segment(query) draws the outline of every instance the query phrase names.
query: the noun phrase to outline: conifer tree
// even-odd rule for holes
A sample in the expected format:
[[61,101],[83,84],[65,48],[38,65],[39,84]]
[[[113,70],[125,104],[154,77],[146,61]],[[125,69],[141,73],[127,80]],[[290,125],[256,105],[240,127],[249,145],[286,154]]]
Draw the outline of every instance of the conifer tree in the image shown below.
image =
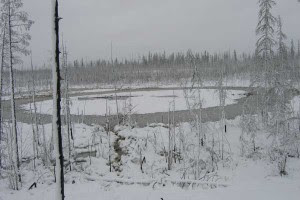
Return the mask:
[[258,39],[256,45],[256,53],[264,58],[265,60],[270,58],[274,54],[273,49],[273,48],[276,43],[274,39],[274,27],[276,23],[276,19],[271,12],[272,8],[277,4],[274,0],[259,0],[259,8],[260,6],[259,15],[259,21],[256,29],[256,33],[259,38]]
[[287,37],[286,34],[283,33],[282,22],[280,15],[278,18],[278,33],[277,31],[278,37],[278,53],[281,60],[286,59],[287,59],[287,48],[284,42],[284,41]]
[[15,104],[14,66],[22,62],[20,55],[28,55],[29,51],[27,48],[29,44],[31,37],[28,32],[33,24],[33,21],[29,19],[29,17],[27,13],[21,10],[23,6],[22,0],[1,0],[2,7],[1,8],[2,16],[2,20],[5,24],[4,28],[6,33],[4,43],[5,47],[2,49],[7,49],[6,55],[7,55],[8,64],[10,75],[10,81],[11,103],[11,111],[12,135],[11,137],[13,146],[12,150],[12,154],[11,167],[13,176],[12,187],[17,190],[19,189],[19,182],[21,182],[20,167],[19,152],[18,141],[17,126]]

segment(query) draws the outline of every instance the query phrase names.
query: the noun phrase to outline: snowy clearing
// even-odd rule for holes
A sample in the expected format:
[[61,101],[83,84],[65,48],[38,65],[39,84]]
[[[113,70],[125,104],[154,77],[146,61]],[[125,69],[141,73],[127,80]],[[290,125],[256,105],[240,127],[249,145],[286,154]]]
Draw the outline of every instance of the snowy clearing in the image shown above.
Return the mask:
[[[169,110],[173,110],[173,103],[175,100],[175,111],[188,110],[187,99],[191,107],[197,102],[198,94],[196,90],[188,91],[180,90],[161,90],[159,91],[150,91],[126,92],[117,93],[117,100],[119,113],[123,113],[127,111],[131,100],[132,109],[132,113],[141,114],[163,112],[168,112]],[[104,116],[106,113],[111,114],[116,114],[117,112],[116,99],[114,94],[110,94],[108,95],[92,95],[76,97],[72,97],[70,102],[72,102],[70,110],[71,114],[76,115],[100,115]],[[219,106],[219,95],[217,90],[213,89],[201,89],[202,108]],[[235,100],[245,96],[245,91],[237,90],[228,90],[227,93],[226,105],[235,103]],[[52,103],[51,99],[46,101],[38,102],[37,105],[38,111],[43,114],[52,114]],[[30,105],[28,104],[22,106],[25,110],[30,110]]]

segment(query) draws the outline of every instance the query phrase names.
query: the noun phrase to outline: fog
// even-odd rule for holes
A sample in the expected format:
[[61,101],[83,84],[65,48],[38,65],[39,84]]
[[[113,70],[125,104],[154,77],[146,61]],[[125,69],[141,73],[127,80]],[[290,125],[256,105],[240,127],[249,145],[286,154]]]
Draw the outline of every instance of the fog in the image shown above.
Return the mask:
[[[60,14],[63,19],[61,23],[61,32],[68,48],[70,60],[75,59],[94,59],[110,57],[110,44],[113,43],[113,57],[124,58],[136,57],[149,52],[159,52],[163,51],[170,52],[186,51],[190,49],[197,51],[207,50],[213,52],[218,52],[235,49],[239,52],[253,52],[256,40],[255,31],[257,20],[258,6],[256,0],[153,0],[83,0],[65,0],[60,2]],[[25,0],[24,8],[35,22],[31,31],[32,36],[31,47],[35,64],[40,65],[49,61],[51,45],[51,25],[50,16],[51,0]],[[277,0],[278,4],[274,10],[274,15],[282,15],[284,30],[288,37],[288,45],[292,38],[297,41],[300,37],[300,27],[296,20],[300,18],[300,4],[293,0]]]

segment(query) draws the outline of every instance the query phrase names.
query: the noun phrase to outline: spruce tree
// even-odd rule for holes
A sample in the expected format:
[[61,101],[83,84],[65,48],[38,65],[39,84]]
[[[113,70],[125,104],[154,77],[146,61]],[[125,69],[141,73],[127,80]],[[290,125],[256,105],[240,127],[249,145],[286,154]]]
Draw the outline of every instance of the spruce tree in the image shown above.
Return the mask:
[[286,34],[283,33],[282,22],[280,15],[278,18],[278,33],[277,31],[278,37],[278,53],[281,60],[287,59],[287,48],[284,42],[284,41],[287,37]]
[[256,30],[256,35],[259,37],[256,44],[256,53],[264,58],[265,60],[270,58],[274,54],[273,49],[273,48],[276,43],[274,37],[274,27],[276,24],[276,19],[271,12],[272,8],[277,4],[274,0],[259,0],[259,8],[260,6],[259,15],[259,21]]

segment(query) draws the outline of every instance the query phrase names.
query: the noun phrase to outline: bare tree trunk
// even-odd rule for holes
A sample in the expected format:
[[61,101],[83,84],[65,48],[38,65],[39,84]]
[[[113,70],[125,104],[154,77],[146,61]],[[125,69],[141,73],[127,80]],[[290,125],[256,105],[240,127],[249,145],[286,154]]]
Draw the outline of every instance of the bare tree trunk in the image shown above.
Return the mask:
[[[3,82],[2,78],[4,63],[4,56],[5,40],[5,27],[4,25],[2,36],[2,43],[1,56],[1,60],[0,77],[0,170],[2,166],[2,152],[1,148],[2,138],[2,127],[3,129],[2,124],[2,98]],[[1,176],[1,171],[0,174]]]
[[[33,167],[35,171],[36,167],[36,156],[37,158],[36,150],[37,146],[36,148],[36,134],[34,125],[35,124],[31,123],[32,127],[33,139],[32,137],[33,155]],[[33,118],[34,118],[33,116],[32,109],[32,102],[29,103],[30,107],[30,117],[33,123]],[[28,82],[28,91],[30,91],[30,85]]]
[[36,145],[36,156],[39,157],[39,148],[38,148],[40,143],[39,142],[39,132],[37,116],[37,109],[35,99],[36,92],[35,85],[35,80],[33,68],[32,57],[32,53],[31,56],[31,64],[32,80],[32,96],[34,116],[35,132],[35,138],[34,138]]
[[172,156],[174,159],[175,164],[176,162],[175,154],[176,150],[176,136],[175,121],[175,111],[176,107],[175,102],[175,94],[173,89],[173,109],[172,113],[173,117],[172,115],[173,127],[173,140],[172,138],[173,144],[173,154]]
[[197,120],[198,138],[198,145],[197,160],[196,179],[200,178],[200,171],[201,173],[200,164],[200,159],[201,145],[203,148],[203,139],[202,134],[203,136],[202,123],[202,111],[201,94],[201,90],[199,84],[198,87],[198,97],[199,107],[199,111],[197,115]]
[[71,124],[70,111],[70,107],[69,90],[69,86],[68,73],[67,54],[66,47],[63,47],[63,63],[65,70],[65,123],[67,132],[68,142],[68,156],[69,166],[70,172],[72,169],[72,164],[71,160],[72,158],[72,154],[71,139],[73,139],[71,135]]
[[15,177],[15,189],[17,190],[19,189],[18,184],[19,180],[21,183],[20,166],[19,158],[18,145],[17,126],[16,122],[15,103],[14,79],[13,64],[13,60],[12,41],[12,37],[11,12],[11,6],[9,2],[8,17],[8,25],[9,45],[10,65],[10,81],[11,97],[11,101],[12,129],[13,150],[13,165]]
[[108,117],[107,116],[106,123],[106,132],[108,137],[109,149],[108,155],[109,165],[109,171],[112,172],[112,167],[111,152],[111,141],[110,130],[110,126]]
[[49,157],[48,153],[46,140],[45,131],[44,125],[42,126],[43,142],[43,152],[44,150],[43,154],[44,152],[43,158],[44,164],[47,168],[48,166]]
[[133,127],[132,120],[132,113],[133,109],[132,104],[132,100],[131,95],[132,97],[131,89],[132,91],[131,82],[130,84],[129,99],[129,107],[128,120],[128,124],[131,129]]
[[117,86],[115,86],[115,87],[115,97],[116,107],[117,117],[118,125],[120,125],[120,118],[118,104],[117,88]]
[[221,158],[223,161],[224,157],[224,152],[225,128],[226,125],[225,106],[226,92],[223,85],[225,73],[224,72],[224,66],[222,66],[221,77],[219,85],[219,91],[220,95],[219,96],[220,100],[221,116]]
[[168,163],[168,170],[171,170],[172,168],[172,149],[173,151],[172,146],[172,137],[171,124],[170,111],[171,113],[170,109],[170,105],[169,104],[168,120],[169,135],[168,140],[169,140],[168,149],[168,155],[167,159]]
[[62,144],[61,121],[61,107],[60,102],[61,104],[60,81],[60,65],[59,56],[60,52],[59,47],[59,21],[60,19],[58,15],[58,0],[52,0],[52,4],[53,8],[52,12],[53,16],[52,15],[53,25],[52,29],[53,45],[53,49],[54,61],[52,70],[53,74],[53,131],[55,147],[56,163],[56,200],[64,200],[65,196],[64,195],[64,170],[63,165],[64,167],[63,148]]

